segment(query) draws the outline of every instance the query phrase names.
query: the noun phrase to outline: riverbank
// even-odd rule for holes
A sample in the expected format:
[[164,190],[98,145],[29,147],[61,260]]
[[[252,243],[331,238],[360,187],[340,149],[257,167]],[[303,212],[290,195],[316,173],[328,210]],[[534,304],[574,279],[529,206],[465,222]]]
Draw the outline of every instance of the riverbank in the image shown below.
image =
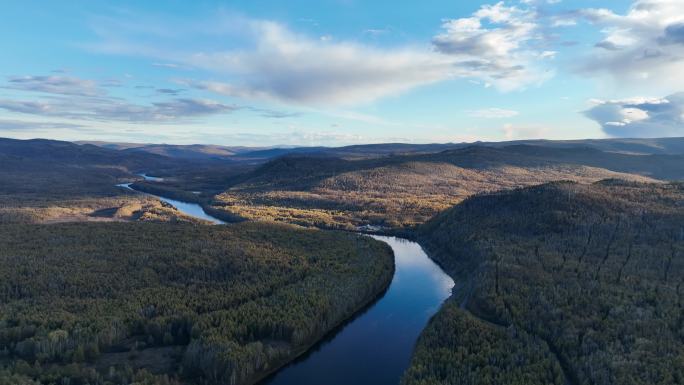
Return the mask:
[[[266,385],[288,385],[370,383],[380,385],[397,385],[409,363],[416,341],[431,317],[451,294],[454,283],[425,253],[418,243],[389,236],[372,235],[376,239],[388,244],[394,255],[393,267],[383,285],[377,287],[375,292],[368,292],[352,311],[331,323],[327,330],[322,330],[298,349],[263,373],[255,373],[247,383],[255,382]],[[196,207],[207,211],[198,203],[194,203]]]

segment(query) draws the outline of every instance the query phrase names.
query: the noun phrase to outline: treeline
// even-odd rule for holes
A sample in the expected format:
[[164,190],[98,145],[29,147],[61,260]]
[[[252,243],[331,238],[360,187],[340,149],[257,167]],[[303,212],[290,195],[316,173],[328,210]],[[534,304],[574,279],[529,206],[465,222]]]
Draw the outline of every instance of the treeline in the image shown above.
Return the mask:
[[[433,321],[421,338],[412,364],[403,381],[405,385],[458,383],[469,384],[684,384],[684,186],[677,184],[640,184],[612,180],[589,185],[559,183],[474,197],[435,218],[420,229],[419,236],[428,250],[463,285],[454,302],[447,305]],[[471,377],[472,373],[487,374],[488,381]],[[483,331],[473,335],[472,328]]]
[[76,224],[53,225],[0,225],[0,325],[0,384],[140,384],[159,385],[183,383],[223,384],[249,384],[288,361],[371,300],[389,284],[393,271],[391,249],[382,243],[352,234],[305,230],[288,226],[247,223],[233,226],[206,226],[186,224],[133,223]]

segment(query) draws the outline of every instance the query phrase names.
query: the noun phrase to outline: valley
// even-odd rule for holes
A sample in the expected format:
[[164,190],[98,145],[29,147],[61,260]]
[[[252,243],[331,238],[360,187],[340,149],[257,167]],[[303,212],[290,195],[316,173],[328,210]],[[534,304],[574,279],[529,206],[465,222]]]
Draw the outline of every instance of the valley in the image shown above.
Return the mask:
[[[4,156],[1,218],[4,295],[0,323],[0,381],[34,385],[69,377],[73,383],[108,384],[138,382],[154,385],[190,383],[280,384],[333,383],[434,384],[457,383],[506,384],[677,383],[682,377],[681,309],[682,187],[667,180],[684,179],[680,154],[633,154],[551,145],[470,146],[446,151],[389,154],[371,145],[364,156],[337,158],[319,154],[287,154],[255,163],[179,158],[141,152],[139,164],[112,150],[57,142],[39,143],[16,141]],[[358,230],[405,236],[418,243],[377,236],[388,245],[338,230]],[[395,316],[403,321],[381,326]],[[449,278],[422,250],[449,274]]]
[[0,8],[0,362],[0,385],[684,385],[684,0],[583,0],[275,1],[8,0]]
[[[316,156],[287,155],[270,161],[234,179],[226,189],[203,203],[233,219],[274,221],[326,228],[354,230],[366,225],[381,228],[390,233],[406,231],[474,194],[533,185],[558,180],[569,180],[585,183],[614,178],[645,182],[655,182],[660,179],[684,178],[681,166],[684,155],[632,155],[609,153],[586,148],[556,150],[542,147],[516,145],[502,148],[475,146],[429,154],[377,156],[366,159],[351,159]],[[159,191],[165,183],[148,183],[146,187]],[[181,180],[170,187],[187,191]]]
[[[330,333],[321,341],[282,370],[275,372],[262,382],[269,385],[284,384],[302,385],[325,382],[329,384],[368,383],[393,385],[397,383],[408,366],[418,336],[425,326],[429,318],[445,299],[449,297],[454,283],[424,252],[419,244],[400,238],[375,236],[374,238],[389,245],[393,251],[395,259],[392,281],[387,289],[372,303]],[[202,207],[196,204],[172,200],[164,197],[157,196],[161,201],[171,204],[184,214],[216,224],[224,224],[221,220],[208,216]],[[145,180],[161,179],[145,176]],[[129,185],[122,186],[131,189]]]

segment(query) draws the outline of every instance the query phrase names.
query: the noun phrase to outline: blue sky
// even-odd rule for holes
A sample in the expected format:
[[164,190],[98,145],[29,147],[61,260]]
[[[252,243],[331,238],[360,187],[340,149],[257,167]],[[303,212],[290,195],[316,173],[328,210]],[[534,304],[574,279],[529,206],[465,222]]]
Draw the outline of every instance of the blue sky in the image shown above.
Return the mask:
[[336,145],[385,142],[430,142],[493,141],[539,138],[551,139],[684,136],[684,10],[682,0],[520,0],[499,2],[425,0],[420,2],[340,0],[304,1],[117,1],[27,1],[5,2],[0,27],[0,136],[4,137],[239,145]]

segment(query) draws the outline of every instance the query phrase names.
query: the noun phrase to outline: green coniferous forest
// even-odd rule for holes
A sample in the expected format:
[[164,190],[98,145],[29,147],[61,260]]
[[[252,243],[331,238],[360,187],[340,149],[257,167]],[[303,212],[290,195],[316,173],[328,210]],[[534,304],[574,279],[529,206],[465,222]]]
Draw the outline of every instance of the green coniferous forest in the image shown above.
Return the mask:
[[66,384],[70,385],[211,383],[250,384],[296,356],[383,291],[393,276],[393,257],[387,244],[353,234],[301,229],[285,225],[247,223],[229,226],[156,223],[72,223],[47,225],[24,224],[0,225],[0,384]]
[[558,384],[585,385],[684,384],[684,197],[682,184],[644,184],[616,181],[602,181],[591,186],[564,182],[474,197],[439,215],[419,229],[420,238],[429,251],[461,283],[454,296],[431,322],[419,341],[412,363],[403,380],[404,385],[461,384]]

